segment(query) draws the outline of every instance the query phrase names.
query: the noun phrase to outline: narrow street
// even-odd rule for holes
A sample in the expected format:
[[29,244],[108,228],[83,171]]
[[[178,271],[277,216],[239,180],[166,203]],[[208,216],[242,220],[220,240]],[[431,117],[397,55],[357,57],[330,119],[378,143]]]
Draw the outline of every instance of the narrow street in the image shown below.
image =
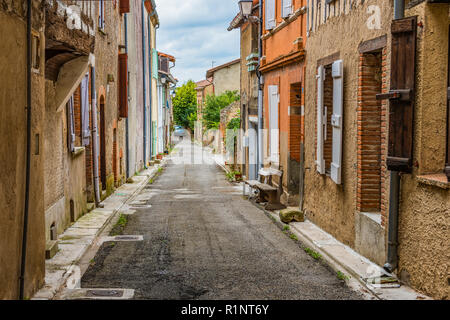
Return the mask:
[[[185,141],[177,145],[175,153],[178,161],[170,159],[164,171],[153,183],[149,183],[136,198],[146,200],[146,206],[136,204],[136,213],[130,216],[122,235],[143,235],[143,241],[104,243],[82,279],[81,288],[126,288],[135,290],[135,299],[360,299],[359,294],[352,291],[327,267],[306,254],[301,247],[288,237],[261,211],[243,198],[241,188],[228,182],[222,170],[214,164],[190,164],[192,159],[200,159],[203,153],[200,147]],[[203,156],[206,160],[210,155],[204,151]]]

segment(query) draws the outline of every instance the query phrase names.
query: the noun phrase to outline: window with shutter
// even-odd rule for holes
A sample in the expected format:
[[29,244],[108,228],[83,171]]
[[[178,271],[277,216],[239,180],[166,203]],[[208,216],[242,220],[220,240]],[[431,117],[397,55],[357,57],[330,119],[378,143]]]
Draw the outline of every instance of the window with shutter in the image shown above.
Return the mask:
[[128,84],[127,77],[128,79],[127,57],[127,53],[123,54],[119,54],[119,81],[118,86],[119,92],[118,97],[119,95],[119,116],[123,118],[128,118]]
[[75,150],[75,141],[76,137],[75,132],[74,109],[74,100],[72,95],[66,105],[67,107],[67,118],[68,138],[68,144],[69,152],[74,152]]
[[292,4],[292,0],[282,0],[282,17],[285,18],[289,17],[292,14],[293,10]]
[[411,17],[404,19],[394,20],[391,27],[392,37],[391,76],[391,89],[388,97],[390,100],[387,168],[392,171],[411,172],[412,168],[413,146],[414,93],[415,87],[415,68],[416,46],[417,17]]
[[324,123],[323,119],[324,109],[324,86],[325,70],[323,66],[319,66],[318,70],[317,79],[317,162],[316,160],[317,167],[317,171],[321,174],[325,174],[325,162],[323,149],[324,145]]
[[449,29],[449,40],[448,61],[448,78],[447,99],[447,104],[448,102],[447,109],[447,152],[446,163],[445,172],[447,176],[449,183],[450,181],[450,26]]
[[276,26],[276,0],[267,0],[263,3],[265,3],[265,26],[266,30],[271,30],[275,28]]
[[89,74],[88,72],[81,82],[81,128],[82,146],[87,146],[90,142],[90,114],[89,91]]
[[331,175],[331,179],[337,184],[341,184],[342,151],[342,137],[343,115],[343,61],[340,60],[333,63],[332,67],[333,87],[333,113],[331,118],[332,132],[332,152]]
[[274,164],[279,164],[279,101],[278,86],[274,85],[268,86],[269,94],[269,119],[270,141],[269,139],[270,146],[269,151],[270,149],[270,161]]

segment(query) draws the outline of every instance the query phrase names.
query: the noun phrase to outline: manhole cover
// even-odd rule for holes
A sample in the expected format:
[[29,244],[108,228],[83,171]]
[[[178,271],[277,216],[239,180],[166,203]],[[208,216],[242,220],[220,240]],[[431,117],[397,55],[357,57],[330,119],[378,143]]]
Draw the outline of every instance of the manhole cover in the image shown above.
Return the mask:
[[123,290],[89,290],[86,292],[86,296],[89,297],[123,297]]
[[138,236],[116,236],[115,239],[118,240],[136,240],[136,241],[140,240],[140,237]]

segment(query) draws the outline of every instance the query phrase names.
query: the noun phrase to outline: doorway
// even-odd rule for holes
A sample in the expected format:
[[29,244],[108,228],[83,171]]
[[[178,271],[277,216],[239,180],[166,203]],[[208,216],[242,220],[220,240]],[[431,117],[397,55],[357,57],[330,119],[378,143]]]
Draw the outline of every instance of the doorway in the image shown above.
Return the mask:
[[256,180],[257,178],[257,123],[256,123],[249,121],[249,127],[248,131],[249,143],[249,180]]

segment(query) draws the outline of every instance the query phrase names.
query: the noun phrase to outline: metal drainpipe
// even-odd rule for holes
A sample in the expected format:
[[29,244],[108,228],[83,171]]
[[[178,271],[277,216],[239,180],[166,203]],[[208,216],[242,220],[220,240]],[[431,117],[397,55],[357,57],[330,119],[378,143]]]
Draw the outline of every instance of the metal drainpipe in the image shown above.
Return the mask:
[[24,297],[26,259],[28,226],[29,206],[31,159],[31,131],[32,101],[31,96],[32,92],[31,75],[31,56],[32,44],[31,39],[32,17],[32,1],[28,0],[27,3],[27,72],[26,70],[27,78],[27,120],[26,124],[27,126],[26,165],[26,171],[25,192],[23,226],[21,256],[21,265],[19,283],[19,299],[23,301]]
[[[387,261],[383,268],[387,271],[391,273],[398,267],[398,229],[399,207],[399,201],[401,177],[398,171],[390,171],[390,188],[389,201],[388,242],[388,246]],[[404,0],[394,0],[394,19],[396,20],[404,18],[404,12],[405,8],[404,4]]]
[[147,140],[147,132],[146,134],[147,126],[147,121],[146,116],[147,118],[146,101],[146,67],[145,58],[146,60],[145,53],[145,32],[144,23],[145,25],[144,12],[145,8],[144,3],[145,0],[142,0],[141,5],[142,15],[141,19],[142,43],[142,50],[143,72],[143,92],[144,90],[143,97],[143,118],[144,122],[143,135],[143,155],[144,167],[146,167],[146,156],[147,150],[146,146]]
[[100,204],[99,176],[98,170],[99,168],[98,161],[99,149],[98,138],[97,107],[96,89],[95,80],[95,66],[91,66],[91,88],[92,110],[92,138],[93,160],[93,169],[94,181],[95,203],[98,208]]
[[258,43],[259,55],[258,74],[257,72],[258,78],[258,169],[263,168],[263,100],[264,96],[263,89],[263,85],[264,83],[262,74],[259,71],[259,67],[261,62],[262,56],[262,42],[263,18],[263,1],[261,0],[259,2],[259,20]]
[[150,14],[147,18],[148,32],[148,51],[149,53],[148,58],[149,80],[149,106],[150,104],[149,113],[149,142],[148,140],[149,148],[149,157],[151,160],[153,150],[152,149],[152,98],[153,94],[152,81],[153,83],[152,76],[152,63],[151,63],[153,52],[152,54],[151,45],[151,18]]
[[[130,170],[129,165],[130,167],[129,154],[129,119],[127,116],[126,121],[126,131],[126,160],[126,178],[130,178]],[[127,33],[128,29],[127,24],[127,13],[124,13],[124,18],[125,46],[125,50],[128,55],[128,37]],[[127,69],[127,83],[128,81],[128,70],[128,66]],[[129,93],[128,91],[127,94],[127,98],[128,100]],[[127,86],[127,87],[129,91],[129,86]]]

